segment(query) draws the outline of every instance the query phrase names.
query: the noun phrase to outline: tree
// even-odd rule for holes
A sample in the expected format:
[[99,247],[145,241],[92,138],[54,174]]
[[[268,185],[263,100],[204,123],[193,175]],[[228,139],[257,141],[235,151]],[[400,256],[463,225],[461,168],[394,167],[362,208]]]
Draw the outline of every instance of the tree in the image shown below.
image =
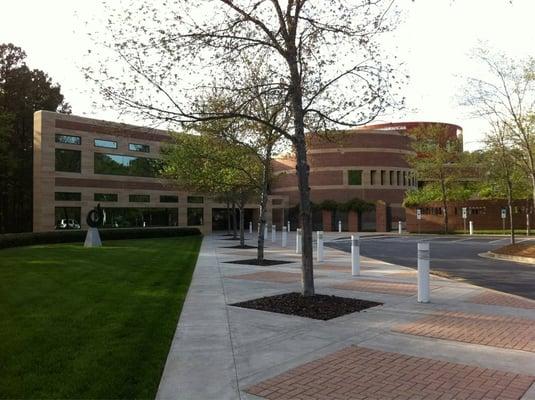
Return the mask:
[[[108,24],[103,42],[107,50],[112,50],[121,64],[120,69],[111,59],[99,61],[99,68],[88,71],[88,77],[99,84],[102,94],[117,105],[147,117],[173,123],[182,123],[237,118],[260,124],[279,133],[291,142],[295,152],[300,198],[300,222],[303,232],[302,273],[303,296],[314,295],[311,206],[305,131],[316,132],[335,127],[365,124],[389,107],[398,105],[395,92],[401,82],[377,41],[377,37],[395,27],[397,14],[393,9],[394,0],[315,0],[220,0],[216,2],[204,0],[169,0],[158,3],[132,0],[127,7],[117,8],[114,1],[108,8]],[[254,96],[278,96],[280,104],[286,108],[292,117],[292,125],[289,131],[281,129],[270,120],[250,113],[247,107],[251,100],[238,97],[252,84],[242,79],[249,67],[243,60],[263,62],[270,73],[270,82],[263,84]],[[217,113],[199,106],[199,100],[212,90],[225,94],[225,98],[239,98],[230,108]]]
[[526,176],[518,164],[518,155],[516,149],[513,149],[510,140],[511,136],[507,129],[507,125],[500,125],[494,127],[491,133],[488,134],[485,141],[486,146],[484,156],[484,164],[486,173],[485,178],[493,187],[494,197],[506,197],[507,201],[509,218],[510,236],[511,243],[515,244],[515,236],[513,220],[513,201],[519,193],[524,194],[522,190],[522,181],[524,181]]
[[52,83],[47,74],[40,70],[28,68],[25,62],[26,54],[22,49],[11,44],[0,44],[0,233],[9,232],[32,231],[33,127],[33,113],[38,110],[69,112],[71,107],[65,102],[59,86]]
[[262,173],[262,166],[248,148],[242,146],[232,145],[201,132],[201,135],[187,134],[174,134],[172,143],[165,146],[162,150],[164,164],[162,170],[164,176],[175,181],[179,188],[200,193],[219,196],[223,195],[232,202],[237,204],[240,211],[240,220],[239,224],[240,236],[240,246],[245,247],[244,234],[244,211],[246,203],[255,195],[260,184]]
[[[462,143],[460,139],[448,136],[446,127],[441,124],[431,124],[412,130],[412,147],[413,153],[407,157],[407,161],[415,173],[418,180],[426,182],[431,187],[424,189],[427,193],[433,187],[443,205],[444,233],[448,233],[448,202],[454,199],[453,194],[466,177],[466,172],[470,173],[471,168],[466,165],[466,156],[462,151]],[[423,197],[430,198],[429,194]]]
[[492,53],[485,49],[475,49],[472,56],[487,69],[487,76],[477,78],[469,77],[463,98],[463,103],[471,108],[474,115],[485,118],[488,122],[491,129],[498,127],[506,131],[509,137],[505,140],[521,151],[515,153],[520,164],[531,179],[533,208],[535,208],[535,58],[531,57],[519,60],[508,57],[501,53]]

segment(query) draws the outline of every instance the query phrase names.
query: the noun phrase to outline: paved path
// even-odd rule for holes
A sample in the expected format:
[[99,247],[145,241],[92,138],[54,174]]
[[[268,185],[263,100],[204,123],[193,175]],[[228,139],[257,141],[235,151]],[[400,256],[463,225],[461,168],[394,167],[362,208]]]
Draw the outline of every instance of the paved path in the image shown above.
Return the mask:
[[273,267],[259,267],[227,263],[232,260],[253,258],[255,250],[224,249],[234,243],[215,236],[205,236],[192,282],[184,306],[158,391],[158,399],[447,399],[535,399],[535,302],[456,281],[432,277],[431,304],[416,303],[416,275],[413,270],[371,259],[363,259],[361,277],[350,277],[349,255],[336,249],[325,249],[325,263],[316,266],[316,292],[383,302],[383,306],[325,321],[234,307],[230,304],[259,297],[299,290],[299,257],[292,252],[294,238],[291,234],[287,250],[271,244],[267,251],[268,258],[294,261]]
[[[423,240],[430,241],[431,259],[431,268],[436,271],[446,273],[451,276],[463,279],[470,283],[493,289],[526,297],[535,300],[535,267],[531,265],[501,260],[480,257],[479,254],[507,245],[510,239],[506,237],[480,237],[429,235],[414,235],[406,236],[391,235],[382,237],[370,237],[362,240],[360,250],[362,255],[395,264],[415,268],[417,264],[416,255],[417,242]],[[350,244],[348,240],[339,240],[327,244],[344,251],[350,252]],[[518,240],[526,240],[521,236]]]

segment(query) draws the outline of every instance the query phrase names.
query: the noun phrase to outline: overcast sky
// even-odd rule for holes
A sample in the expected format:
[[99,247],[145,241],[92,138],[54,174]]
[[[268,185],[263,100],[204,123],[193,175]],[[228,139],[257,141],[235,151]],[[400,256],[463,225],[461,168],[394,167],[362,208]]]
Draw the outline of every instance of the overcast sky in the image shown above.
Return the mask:
[[[535,31],[532,20],[535,15],[535,0],[514,0],[512,5],[506,0],[399,0],[399,6],[405,11],[404,21],[397,31],[395,42],[385,44],[404,61],[406,70],[410,77],[406,90],[407,110],[388,117],[379,122],[411,120],[424,120],[456,123],[464,128],[465,149],[477,149],[485,129],[484,122],[470,119],[465,109],[459,105],[458,93],[463,85],[465,76],[477,76],[482,72],[468,58],[469,50],[482,41],[494,49],[506,52],[515,58],[535,54]],[[11,42],[27,51],[29,67],[42,69],[50,75],[54,81],[60,83],[64,94],[76,115],[115,120],[119,115],[110,109],[105,111],[93,107],[92,103],[99,100],[83,77],[80,67],[85,53],[90,44],[85,37],[83,23],[94,16],[103,16],[98,0],[11,0],[3,5],[0,17],[0,42]]]

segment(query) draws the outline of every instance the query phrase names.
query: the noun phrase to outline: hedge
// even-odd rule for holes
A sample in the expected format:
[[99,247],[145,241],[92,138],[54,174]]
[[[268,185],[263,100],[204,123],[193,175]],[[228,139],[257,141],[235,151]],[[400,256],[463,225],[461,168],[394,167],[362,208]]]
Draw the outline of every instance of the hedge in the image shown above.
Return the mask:
[[[0,249],[14,247],[44,244],[63,243],[79,242],[84,243],[87,230],[57,230],[59,231],[17,233],[0,235]],[[135,239],[167,237],[196,236],[201,234],[198,228],[120,228],[116,229],[99,229],[100,236],[103,241],[108,240]]]

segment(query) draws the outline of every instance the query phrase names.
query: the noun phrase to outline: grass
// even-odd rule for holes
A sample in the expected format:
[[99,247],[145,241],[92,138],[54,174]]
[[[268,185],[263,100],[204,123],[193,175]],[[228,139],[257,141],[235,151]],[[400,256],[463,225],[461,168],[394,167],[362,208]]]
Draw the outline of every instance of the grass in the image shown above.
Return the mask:
[[172,238],[105,242],[104,247],[87,249],[78,244],[46,245],[0,250],[0,398],[154,398],[177,322],[191,279],[201,241],[200,237]]

